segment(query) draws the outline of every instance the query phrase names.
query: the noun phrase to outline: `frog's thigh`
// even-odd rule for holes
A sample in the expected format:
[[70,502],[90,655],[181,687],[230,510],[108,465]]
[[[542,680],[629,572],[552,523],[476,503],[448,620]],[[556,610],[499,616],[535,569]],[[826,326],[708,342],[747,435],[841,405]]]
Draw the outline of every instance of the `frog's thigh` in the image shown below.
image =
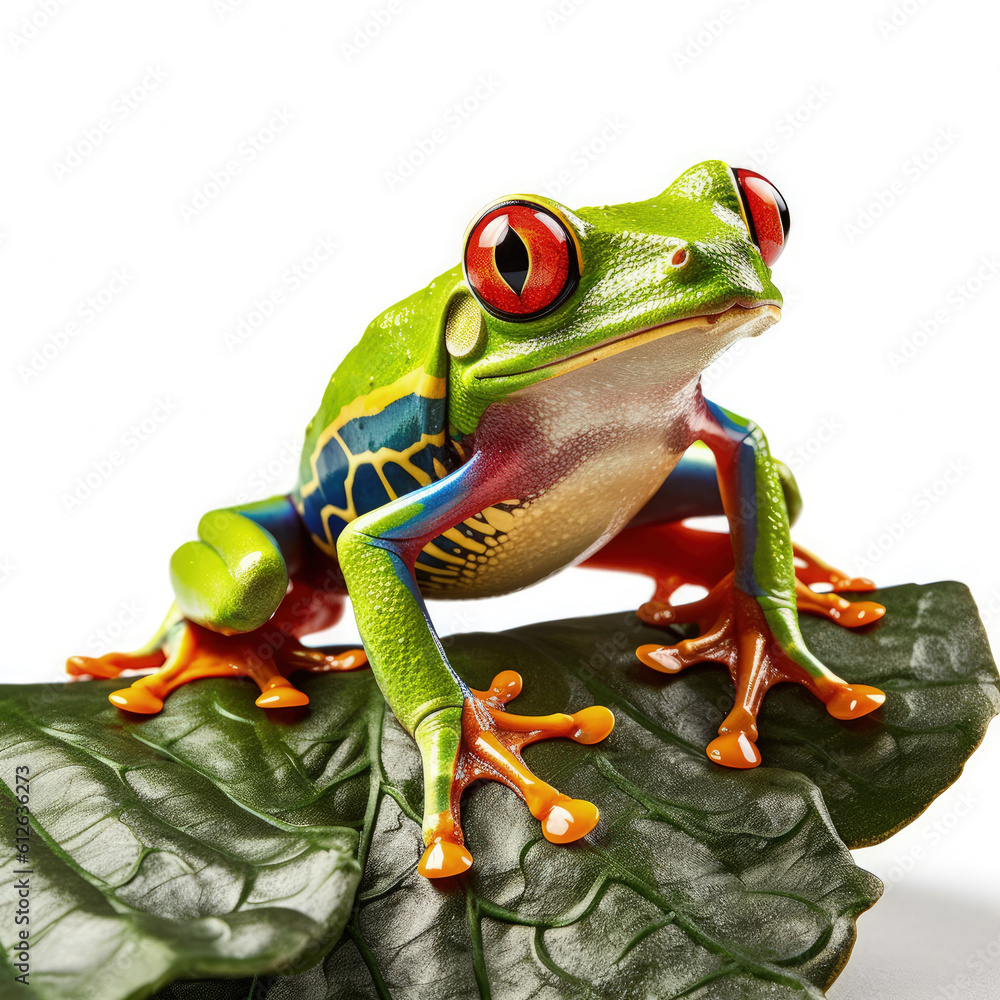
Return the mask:
[[286,593],[290,568],[294,571],[301,557],[299,528],[295,510],[288,497],[278,497],[260,503],[211,511],[202,518],[198,527],[199,540],[186,543],[176,550],[170,564],[171,578],[178,604],[185,617],[214,631],[230,634],[249,631],[258,627],[270,618]]

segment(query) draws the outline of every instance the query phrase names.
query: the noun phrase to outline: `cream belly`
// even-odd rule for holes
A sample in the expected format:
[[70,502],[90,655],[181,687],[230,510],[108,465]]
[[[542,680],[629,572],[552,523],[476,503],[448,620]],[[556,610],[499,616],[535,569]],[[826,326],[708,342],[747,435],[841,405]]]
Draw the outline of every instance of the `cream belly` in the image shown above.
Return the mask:
[[[683,454],[661,442],[632,442],[630,447],[589,457],[548,483],[508,503],[498,504],[465,521],[426,548],[415,566],[422,592],[433,598],[467,598],[493,596],[528,586],[593,553],[625,526],[652,496]],[[427,555],[435,557],[436,566],[430,567]]]

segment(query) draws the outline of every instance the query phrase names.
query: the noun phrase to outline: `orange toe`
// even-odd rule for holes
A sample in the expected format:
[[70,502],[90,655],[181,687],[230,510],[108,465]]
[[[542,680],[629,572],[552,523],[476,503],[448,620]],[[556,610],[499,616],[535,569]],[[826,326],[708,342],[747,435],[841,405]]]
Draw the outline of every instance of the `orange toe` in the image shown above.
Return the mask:
[[886,694],[877,688],[865,685],[845,685],[836,692],[826,703],[827,710],[832,717],[842,720],[848,720],[860,718],[874,711],[884,703]]
[[109,701],[118,708],[140,714],[155,714],[161,711],[164,704],[163,700],[151,692],[147,687],[138,684],[130,687],[118,690],[109,694]]
[[761,755],[755,744],[745,733],[740,731],[722,734],[711,742],[707,748],[706,753],[713,762],[732,768],[743,769],[753,768],[759,765],[761,761]]
[[668,647],[655,644],[647,644],[636,648],[636,657],[647,666],[662,673],[676,673],[683,669],[683,664],[675,652]]
[[521,693],[523,682],[520,674],[513,670],[505,670],[498,674],[493,680],[490,691],[505,703],[515,698]]
[[833,587],[834,592],[848,591],[859,592],[864,592],[871,591],[876,589],[876,585],[870,578],[851,578],[847,579],[840,579],[834,582]]
[[550,842],[558,844],[567,844],[579,839],[589,833],[596,825],[600,816],[598,808],[587,800],[563,798],[551,806],[544,816],[540,817],[544,836]]
[[428,878],[441,878],[459,875],[467,871],[473,863],[473,858],[464,846],[453,841],[436,838],[426,849],[418,865],[418,871],[421,876]]
[[576,731],[569,736],[575,741],[587,745],[595,744],[608,736],[614,727],[615,721],[613,713],[607,708],[603,706],[595,705],[573,713],[572,718],[577,727]]
[[886,612],[885,607],[875,602],[863,601],[861,602],[850,602],[846,608],[840,610],[836,618],[839,624],[845,627],[852,628],[870,624],[882,618]]
[[523,683],[521,675],[513,670],[504,670],[495,676],[488,691],[473,690],[475,696],[484,701],[504,705],[518,696],[522,692]]
[[143,670],[156,669],[162,666],[165,660],[165,655],[160,649],[150,653],[110,653],[97,657],[78,655],[70,656],[66,661],[66,672],[75,677],[87,676],[108,679],[117,677],[125,670]]
[[262,692],[255,702],[258,707],[269,709],[299,707],[309,704],[309,697],[305,694],[287,683],[273,686]]
[[121,672],[121,668],[100,658],[93,658],[79,655],[75,655],[68,658],[66,662],[66,672],[70,675],[76,677],[87,676],[106,679],[118,677]]

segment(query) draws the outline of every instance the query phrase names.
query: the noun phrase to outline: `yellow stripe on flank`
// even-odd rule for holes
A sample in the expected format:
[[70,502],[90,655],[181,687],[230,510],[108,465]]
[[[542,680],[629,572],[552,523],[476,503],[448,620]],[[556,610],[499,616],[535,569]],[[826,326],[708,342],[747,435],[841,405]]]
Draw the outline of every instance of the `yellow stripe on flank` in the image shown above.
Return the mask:
[[[304,497],[309,495],[319,487],[319,476],[317,465],[319,455],[332,438],[337,437],[346,454],[347,450],[339,439],[338,430],[347,423],[359,417],[371,416],[381,412],[394,402],[406,396],[413,394],[429,399],[441,399],[446,397],[447,379],[430,375],[421,367],[386,386],[380,386],[344,405],[334,420],[319,434],[310,459],[312,478],[300,488],[300,495]],[[443,433],[439,442],[443,445]]]
[[458,566],[464,567],[467,561],[463,558],[457,557],[445,552],[433,543],[429,543],[424,547],[423,552],[442,561]]
[[423,571],[429,574],[453,577],[458,576],[458,570],[430,566],[417,561],[415,564],[415,568]]
[[486,552],[486,546],[479,543],[458,531],[455,527],[443,532],[443,537],[455,542],[465,549],[474,553],[481,554]]
[[322,508],[321,515],[325,537],[325,543],[313,535],[321,549],[328,554],[334,554],[337,547],[329,523],[331,518],[336,517],[348,524],[359,515],[353,497],[353,487],[356,471],[361,465],[368,464],[376,470],[392,499],[397,497],[382,472],[386,463],[393,462],[401,467],[422,486],[428,485],[432,480],[428,473],[410,461],[413,456],[431,444],[441,446],[444,442],[444,431],[434,435],[425,435],[402,453],[384,447],[375,452],[366,451],[358,455],[350,454],[338,436],[337,440],[343,450],[349,467],[343,483],[348,504],[344,509],[329,503]]
[[[498,531],[503,532],[508,532],[513,528],[515,521],[514,516],[510,513],[491,506],[482,512],[482,516]],[[511,501],[512,504],[518,501]]]
[[469,527],[485,535],[491,535],[496,533],[495,527],[483,521],[479,520],[478,515],[467,519],[463,523]]

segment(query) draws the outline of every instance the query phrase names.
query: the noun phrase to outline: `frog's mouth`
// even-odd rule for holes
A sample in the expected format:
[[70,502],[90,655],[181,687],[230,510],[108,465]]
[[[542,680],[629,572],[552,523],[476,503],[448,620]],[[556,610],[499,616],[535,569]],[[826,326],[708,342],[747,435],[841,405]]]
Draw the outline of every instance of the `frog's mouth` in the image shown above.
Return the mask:
[[486,379],[524,375],[543,371],[548,378],[567,373],[668,336],[684,332],[711,332],[714,341],[727,345],[739,337],[757,336],[780,319],[781,309],[775,302],[748,306],[736,303],[718,312],[697,315],[650,326],[626,333],[595,346],[521,372],[481,375],[476,378]]

